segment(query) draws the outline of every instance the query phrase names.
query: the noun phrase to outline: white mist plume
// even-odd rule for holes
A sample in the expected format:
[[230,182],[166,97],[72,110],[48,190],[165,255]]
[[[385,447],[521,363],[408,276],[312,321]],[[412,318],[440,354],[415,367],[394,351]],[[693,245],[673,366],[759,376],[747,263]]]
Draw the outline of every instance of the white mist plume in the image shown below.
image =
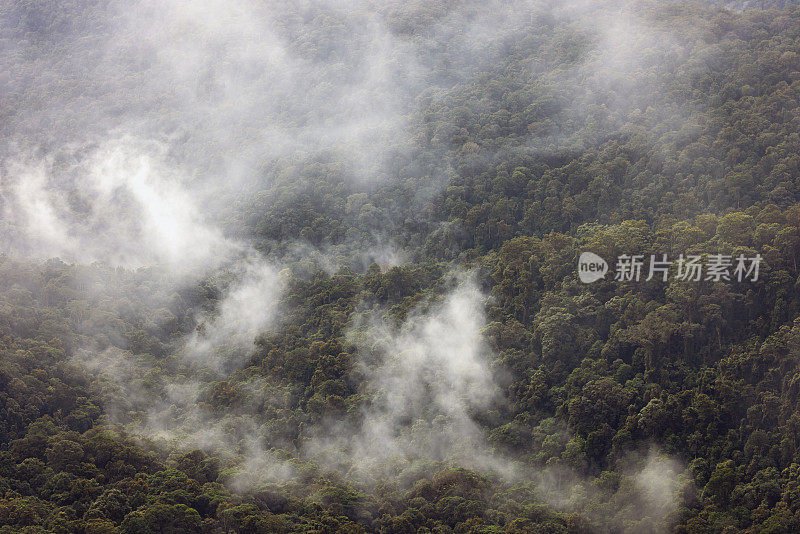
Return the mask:
[[585,476],[563,465],[549,465],[539,472],[531,473],[531,477],[536,481],[537,492],[540,498],[555,508],[566,512],[582,514],[605,530],[616,532],[643,532],[664,533],[669,532],[673,521],[673,515],[681,504],[684,490],[692,483],[684,463],[652,446],[647,452],[630,451],[616,462],[615,471],[620,474],[611,478]]
[[430,310],[413,313],[399,329],[373,315],[362,338],[356,338],[366,356],[362,364],[365,377],[364,392],[371,394],[372,401],[364,410],[356,428],[342,428],[333,423],[311,430],[312,438],[307,445],[308,453],[325,464],[354,469],[355,474],[370,473],[394,461],[417,460],[452,461],[467,466],[498,470],[503,468],[503,461],[491,455],[481,428],[474,418],[474,413],[489,407],[496,398],[498,391],[488,359],[489,351],[481,333],[485,320],[483,308],[484,297],[473,278],[465,276],[456,288]]
[[196,378],[184,371],[170,376],[151,358],[112,348],[101,352],[87,351],[74,355],[72,362],[99,376],[106,400],[104,407],[106,421],[120,426],[132,435],[148,442],[148,446],[154,446],[168,450],[188,450],[199,449],[226,459],[233,466],[226,478],[231,485],[240,490],[250,489],[263,482],[285,481],[293,477],[293,464],[266,448],[264,422],[261,412],[284,409],[290,404],[291,395],[260,377],[240,378],[234,382],[216,382],[200,374]]
[[[666,32],[653,29],[630,5],[573,1],[556,4],[539,0],[461,2],[432,9],[434,16],[412,35],[399,30],[397,14],[409,9],[411,16],[422,7],[391,1],[234,1],[140,0],[125,3],[112,1],[89,36],[75,20],[72,31],[52,36],[59,46],[43,47],[10,35],[14,48],[0,57],[0,72],[34,56],[26,76],[9,81],[9,101],[20,103],[7,111],[8,144],[0,146],[0,155],[6,162],[3,180],[16,190],[0,187],[0,197],[16,215],[5,215],[16,227],[4,247],[75,257],[75,261],[107,259],[129,266],[150,261],[190,264],[194,255],[214,256],[215,235],[185,236],[188,229],[198,235],[197,212],[207,224],[244,192],[261,189],[275,177],[261,174],[265,162],[333,153],[348,169],[344,174],[375,183],[386,179],[384,164],[416,143],[420,95],[437,103],[454,83],[501,65],[516,40],[529,38],[527,20],[547,14],[592,37],[589,49],[576,51],[577,61],[564,69],[532,64],[518,76],[550,88],[567,88],[557,120],[564,126],[526,140],[527,150],[546,150],[583,141],[595,142],[616,131],[631,113],[684,117],[667,96],[662,77],[686,51]],[[126,166],[124,178],[151,224],[130,228],[93,212],[86,223],[60,228],[63,212],[75,209],[74,179],[64,177],[63,161],[53,162],[58,153],[87,162],[85,150],[101,155],[100,167]],[[31,144],[45,152],[19,169],[19,146],[28,151]],[[133,138],[151,140],[137,146],[109,149],[109,139]],[[447,173],[438,169],[426,187],[438,192]],[[168,174],[181,175],[182,189],[169,186],[173,178],[164,179],[166,158]],[[43,174],[29,186],[18,188],[22,176]],[[30,232],[22,230],[36,210],[38,220]],[[485,103],[475,102],[467,112],[480,115]],[[158,220],[165,210],[176,210],[171,220]],[[384,233],[392,232],[392,221],[382,220]],[[111,184],[98,182],[99,193]]]
[[254,348],[254,341],[257,335],[265,331],[274,324],[277,318],[277,303],[283,290],[284,280],[275,267],[262,261],[250,260],[236,265],[233,273],[234,281],[227,290],[225,296],[213,314],[205,317],[196,330],[187,340],[182,351],[185,358],[218,370],[237,368],[243,364],[250,351]]
[[190,192],[187,177],[166,163],[167,146],[163,143],[125,138],[80,151],[65,151],[38,161],[9,161],[2,170],[0,186],[7,247],[31,256],[44,258],[59,257],[68,262],[90,263],[100,261],[116,266],[135,267],[157,265],[174,274],[201,274],[220,265],[231,258],[242,246],[228,239],[203,216],[196,200]]
[[681,502],[680,492],[691,482],[685,465],[675,458],[668,456],[653,448],[647,456],[644,465],[638,470],[633,472],[633,477],[637,498],[636,509],[639,514],[657,524],[662,524],[661,529],[666,531],[668,527],[664,523],[672,513],[676,511]]
[[172,137],[171,147],[183,166],[202,175],[201,185],[210,197],[254,186],[254,176],[265,161],[299,153],[332,152],[351,166],[351,173],[366,179],[393,150],[402,150],[409,138],[407,119],[415,95],[422,87],[414,46],[393,34],[369,2],[307,2],[235,0],[194,2],[185,0],[119,2],[112,0],[101,14],[96,30],[88,36],[77,29],[50,37],[60,40],[55,51],[35,49],[33,44],[1,58],[16,64],[25,50],[39,57],[30,75],[9,84],[9,94],[24,105],[9,112],[13,140],[25,139],[56,146],[66,143],[81,143],[127,134],[145,138]]
[[2,241],[3,252],[10,253],[18,250],[42,252],[44,257],[69,257],[78,248],[74,238],[68,234],[67,227],[59,214],[67,209],[63,204],[63,199],[58,196],[54,196],[47,190],[47,172],[43,162],[28,166],[13,162],[2,176],[2,189],[0,197],[3,207],[3,234],[7,237]]

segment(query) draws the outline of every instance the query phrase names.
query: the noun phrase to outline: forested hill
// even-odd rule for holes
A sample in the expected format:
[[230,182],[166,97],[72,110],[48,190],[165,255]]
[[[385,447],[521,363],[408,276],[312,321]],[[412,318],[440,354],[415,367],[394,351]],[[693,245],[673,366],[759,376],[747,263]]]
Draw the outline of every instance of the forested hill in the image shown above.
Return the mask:
[[[792,533],[800,530],[800,11],[780,3],[725,7],[689,2],[381,2],[187,1],[13,0],[0,8],[0,533],[291,533]],[[666,279],[614,280],[615,260],[624,255],[660,258],[731,256],[731,277],[680,277],[673,263]],[[579,280],[578,257],[587,250],[609,261],[611,271],[590,285]],[[738,256],[763,259],[757,277],[732,274]]]

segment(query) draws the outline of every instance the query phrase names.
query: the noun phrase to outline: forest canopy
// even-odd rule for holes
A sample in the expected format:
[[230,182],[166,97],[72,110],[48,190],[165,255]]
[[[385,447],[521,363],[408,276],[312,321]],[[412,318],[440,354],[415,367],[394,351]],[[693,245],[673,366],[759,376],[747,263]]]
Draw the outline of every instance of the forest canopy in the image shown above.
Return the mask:
[[[406,533],[790,533],[800,531],[800,14],[794,2],[698,2],[400,1],[167,0],[13,0],[0,9],[0,533],[357,532]],[[759,275],[750,278],[615,280],[613,260],[623,255],[762,258]],[[587,250],[612,263],[609,275],[588,285],[578,279],[578,257]]]

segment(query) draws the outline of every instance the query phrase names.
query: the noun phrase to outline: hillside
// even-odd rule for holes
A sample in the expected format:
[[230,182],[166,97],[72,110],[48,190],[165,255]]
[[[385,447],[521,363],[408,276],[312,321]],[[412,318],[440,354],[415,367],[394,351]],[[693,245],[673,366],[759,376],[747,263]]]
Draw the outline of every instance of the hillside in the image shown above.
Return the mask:
[[[0,9],[0,533],[357,532],[406,533],[790,533],[800,531],[800,11],[787,3],[722,6],[707,2],[393,1],[220,1],[14,0]],[[698,256],[707,267],[718,254],[730,258],[729,276],[681,276],[680,257]],[[610,270],[601,281],[582,283],[577,262],[584,251],[608,261]],[[642,278],[617,280],[623,256],[642,256]],[[650,257],[673,261],[665,275],[646,278]],[[739,257],[761,259],[759,272],[735,273]]]

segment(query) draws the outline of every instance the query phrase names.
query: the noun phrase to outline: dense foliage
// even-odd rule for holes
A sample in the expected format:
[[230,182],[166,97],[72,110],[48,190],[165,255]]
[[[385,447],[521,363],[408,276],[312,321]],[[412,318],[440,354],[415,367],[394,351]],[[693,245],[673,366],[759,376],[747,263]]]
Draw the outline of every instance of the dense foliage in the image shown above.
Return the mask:
[[[135,433],[148,408],[118,384],[82,365],[86,352],[121,351],[142,370],[134,385],[146,394],[161,395],[165,379],[185,383],[192,370],[177,354],[182,340],[200,327],[197,311],[212,313],[227,283],[223,275],[175,289],[156,268],[135,270],[0,257],[0,532],[397,532],[759,532],[800,532],[800,102],[800,10],[733,12],[694,4],[656,3],[636,5],[637,15],[676,42],[665,59],[663,43],[633,40],[644,60],[616,78],[586,58],[594,43],[592,33],[537,12],[520,23],[512,39],[494,44],[484,66],[457,78],[447,75],[458,51],[442,51],[438,88],[416,96],[416,113],[409,119],[412,147],[398,147],[381,182],[351,180],[336,154],[279,159],[263,167],[263,187],[229,204],[223,220],[229,233],[253,239],[267,257],[289,259],[281,328],[260,335],[241,368],[201,380],[201,413],[235,437],[233,448],[182,447]],[[539,479],[515,480],[446,462],[407,463],[368,482],[299,456],[308,429],[332,419],[356,421],[369,401],[354,335],[364,310],[378,310],[398,325],[452,287],[449,271],[470,268],[488,297],[486,337],[504,401],[475,416],[494,454],[538,472],[570,473],[579,480],[562,503],[546,499]],[[579,283],[575,264],[584,249],[612,259],[621,254],[762,254],[764,264],[757,282],[668,281]],[[655,447],[687,467],[674,508],[639,513],[637,483],[625,464]],[[270,456],[294,466],[289,480],[257,480],[242,487],[245,429],[251,419]],[[448,10],[446,2],[390,14],[393,31],[424,41],[426,27]],[[402,266],[379,265],[361,251],[384,246],[389,236],[409,257]],[[296,243],[324,251],[343,265],[325,270]],[[20,2],[30,26],[17,31],[36,38],[35,2]],[[3,103],[0,113],[17,121],[13,103]]]

